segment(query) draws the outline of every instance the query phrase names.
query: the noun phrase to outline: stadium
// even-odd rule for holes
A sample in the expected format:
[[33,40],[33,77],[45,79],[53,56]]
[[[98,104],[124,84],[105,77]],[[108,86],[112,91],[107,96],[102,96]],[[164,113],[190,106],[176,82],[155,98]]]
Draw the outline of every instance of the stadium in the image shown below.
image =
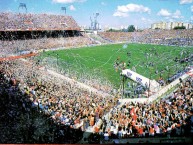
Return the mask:
[[[191,144],[193,140],[193,34],[193,28],[185,29],[151,29],[135,30],[131,32],[117,31],[110,30],[106,31],[101,29],[97,20],[99,13],[95,14],[95,21],[91,20],[91,24],[89,29],[83,29],[74,18],[73,16],[65,14],[63,15],[44,13],[37,14],[28,12],[25,3],[20,3],[18,9],[26,10],[25,12],[0,12],[0,99],[1,103],[0,108],[0,143],[28,143],[89,144],[112,144],[143,143],[182,143]],[[66,10],[63,6],[61,10]]]

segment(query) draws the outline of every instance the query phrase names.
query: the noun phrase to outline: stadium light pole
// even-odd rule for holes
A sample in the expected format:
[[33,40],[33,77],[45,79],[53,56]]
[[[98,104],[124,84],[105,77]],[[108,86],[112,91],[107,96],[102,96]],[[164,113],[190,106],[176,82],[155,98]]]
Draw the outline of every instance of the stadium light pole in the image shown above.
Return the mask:
[[123,74],[122,79],[122,83],[123,87],[122,85],[123,89],[122,94],[122,98],[123,100],[124,92],[124,86],[125,80],[125,76]]
[[46,62],[47,64],[46,63],[47,67],[49,65],[48,61],[49,63],[50,53],[46,54],[48,55],[48,58]]
[[20,3],[18,8],[18,12],[21,7],[22,9],[25,8],[27,14],[27,7],[25,3]]
[[167,80],[167,84],[169,84],[169,79],[170,69],[167,65],[166,68],[167,73],[168,71]]
[[146,49],[145,55],[146,59],[147,63],[146,61],[147,68],[149,72],[149,79],[148,94],[148,98],[150,95],[151,83],[151,79],[153,71],[152,69],[153,69],[154,64],[153,60],[149,59],[153,56],[153,54],[157,53],[155,49],[153,48],[151,49],[146,50],[148,49]]
[[[148,99],[150,95],[150,91],[151,87],[150,89],[151,85],[150,83],[151,83],[152,70],[152,67],[149,67],[148,71],[149,69],[149,80],[148,93]],[[151,63],[151,62],[150,61],[150,63]]]
[[[150,76],[150,71],[149,64],[149,60],[148,60],[150,55],[149,54],[148,50],[146,49],[145,51],[146,63],[145,62],[146,68],[147,68],[149,73],[149,78]],[[149,79],[149,83],[147,87],[147,94],[148,92],[147,96],[149,97],[150,85],[150,77]]]
[[[130,62],[131,56],[131,52],[129,50],[127,53],[128,60],[128,64],[124,66],[124,62],[123,65],[124,69],[127,65],[129,67],[131,64],[131,60]],[[128,77],[124,76],[123,81],[123,94],[124,96],[125,86],[124,88],[125,82],[125,81],[127,78]],[[124,45],[123,48],[127,48],[127,45]]]
[[66,7],[61,7],[61,10],[65,12],[66,15]]
[[57,67],[58,65],[58,53],[56,54],[57,58]]

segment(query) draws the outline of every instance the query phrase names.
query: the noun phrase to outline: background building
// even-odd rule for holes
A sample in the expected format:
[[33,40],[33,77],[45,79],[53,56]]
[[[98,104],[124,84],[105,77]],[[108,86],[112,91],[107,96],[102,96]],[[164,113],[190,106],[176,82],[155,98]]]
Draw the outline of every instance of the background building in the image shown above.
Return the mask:
[[193,27],[193,25],[189,23],[177,22],[157,22],[159,23],[154,23],[151,25],[151,29],[169,29],[170,30],[175,28],[176,27],[180,27],[185,26],[186,29],[192,29]]

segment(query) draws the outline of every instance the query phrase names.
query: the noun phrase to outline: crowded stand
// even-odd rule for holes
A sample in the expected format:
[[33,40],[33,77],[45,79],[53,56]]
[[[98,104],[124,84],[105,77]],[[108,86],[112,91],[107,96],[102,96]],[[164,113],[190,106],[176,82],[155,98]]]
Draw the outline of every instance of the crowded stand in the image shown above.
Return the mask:
[[[6,54],[11,54],[20,52],[25,51],[38,51],[44,49],[50,49],[62,47],[67,48],[87,46],[94,45],[97,43],[91,39],[87,36],[82,34],[78,31],[79,27],[74,19],[70,16],[66,16],[42,14],[28,14],[0,13],[0,44],[1,42],[0,48],[2,53],[0,55],[3,56]],[[59,25],[63,22],[67,25]],[[32,28],[28,28],[29,25]],[[24,22],[28,21],[28,23]],[[49,24],[49,26],[46,25]]]
[[[52,38],[46,38],[36,39],[24,40],[20,40],[6,41],[0,40],[0,43],[3,45],[0,45],[0,49],[7,54],[17,53],[23,51],[35,51],[49,49],[57,48],[62,47],[69,48],[76,47],[87,46],[95,44],[97,44],[91,40],[87,37],[79,36],[76,37],[70,37]],[[3,54],[2,52],[0,55]],[[13,49],[14,48],[16,49]]]
[[126,42],[130,41],[132,37],[132,33],[120,32],[101,32],[100,31],[99,36],[101,36],[103,39],[108,40],[111,42]]
[[14,13],[5,12],[7,13],[2,12],[4,13],[0,13],[0,31],[19,31],[24,30],[22,31],[29,30],[71,30],[71,29],[75,30],[80,30],[80,28],[77,24],[75,20],[70,16],[64,15],[66,16],[60,15],[42,14],[32,14]]
[[[1,110],[0,117],[1,122],[0,125],[1,130],[0,135],[0,142],[3,143],[46,143],[73,143],[78,141],[82,136],[82,132],[79,128],[75,130],[69,126],[65,126],[62,124],[56,124],[46,113],[42,113],[42,109],[41,111],[39,106],[38,108],[32,101],[34,97],[31,93],[35,93],[35,91],[29,92],[26,87],[23,91],[20,88],[22,83],[18,78],[17,80],[15,75],[5,68],[15,64],[7,61],[5,65],[1,63],[0,74],[0,99],[2,103],[0,107]],[[22,67],[20,63],[20,69]],[[28,74],[29,76],[29,71]]]
[[[7,62],[1,63],[1,85],[0,92],[2,96],[6,91],[9,95],[9,97],[15,98],[19,97],[17,91],[20,90],[20,96],[22,101],[21,106],[26,111],[30,111],[30,109],[35,108],[46,115],[46,116],[51,118],[55,123],[68,126],[72,129],[78,129],[81,131],[85,131],[89,128],[93,128],[93,133],[103,137],[104,141],[108,141],[109,139],[139,137],[150,137],[154,136],[159,137],[189,136],[191,132],[193,110],[193,93],[193,80],[190,76],[187,80],[181,82],[178,89],[168,96],[155,103],[126,103],[122,105],[119,105],[117,98],[106,97],[90,93],[85,90],[80,89],[76,86],[76,82],[68,83],[61,79],[46,73],[45,69],[41,69],[38,67],[32,67],[29,62],[21,62],[21,59],[14,62]],[[17,112],[13,111],[8,112],[12,115]],[[2,116],[6,114],[1,114]]]
[[192,46],[193,44],[193,31],[191,30],[163,30],[157,29],[159,30],[155,30],[147,29],[149,30],[144,30],[140,32],[101,32],[97,34],[106,40],[109,40],[109,42],[117,43],[118,42],[123,42],[140,43],[150,43],[164,45],[169,45],[188,46]]
[[[189,77],[185,80],[181,80],[177,89],[169,95],[154,102],[146,103],[129,102],[122,104],[118,100],[122,98],[120,92],[112,93],[112,86],[106,86],[94,79],[79,78],[69,81],[61,78],[50,73],[51,67],[47,66],[35,59],[31,58],[23,59],[0,61],[0,101],[4,103],[0,108],[2,110],[0,116],[1,121],[0,126],[1,130],[0,135],[0,143],[76,143],[83,138],[83,132],[91,131],[93,138],[88,139],[93,143],[98,143],[100,139],[103,143],[112,139],[126,139],[139,137],[189,137],[193,136],[193,78]],[[30,39],[18,39],[16,38],[9,40],[2,35],[0,42],[0,51],[1,49],[0,57],[4,57],[7,55],[18,54],[24,51],[37,51],[62,47],[67,48],[75,48],[83,46],[97,45],[96,41],[88,35],[80,35],[52,37],[48,37],[36,36]],[[0,13],[0,31],[43,30],[74,30],[78,31],[79,27],[71,16],[66,16],[42,14],[24,14]],[[126,42],[153,43],[167,45],[193,45],[193,31],[183,30],[143,30],[145,31],[128,33],[124,32],[101,32],[97,34],[101,37],[95,37],[99,40],[105,39],[105,43],[109,41],[109,43]],[[110,93],[108,96],[85,89],[79,87],[77,80],[102,92]],[[172,80],[177,79],[187,72],[186,70],[179,72],[173,76]]]
[[193,111],[193,78],[189,78],[181,83],[179,88],[167,97],[163,98],[158,102],[154,103],[134,103],[130,102],[116,108],[113,108],[110,113],[106,118],[107,125],[104,129],[104,131],[108,132],[109,136],[113,138],[116,137],[120,138],[133,137],[142,137],[155,136],[159,137],[168,136],[188,136],[191,130],[192,123],[191,118]]
[[[44,113],[52,118],[56,123],[58,122],[62,124],[70,126],[75,129],[81,127],[83,132],[89,126],[94,126],[95,123],[116,104],[115,98],[109,97],[104,97],[99,95],[91,94],[87,91],[78,88],[75,81],[70,84],[65,81],[46,73],[45,69],[41,70],[38,70],[38,67],[32,67],[30,64],[23,62],[16,61],[13,63],[6,62],[1,64],[1,73],[2,78],[9,82],[14,82],[14,85],[11,85],[9,89],[11,90],[17,87],[26,98],[30,100],[32,107],[37,107],[41,109]],[[23,104],[24,108],[26,108],[25,104]],[[43,76],[40,74],[44,74]]]

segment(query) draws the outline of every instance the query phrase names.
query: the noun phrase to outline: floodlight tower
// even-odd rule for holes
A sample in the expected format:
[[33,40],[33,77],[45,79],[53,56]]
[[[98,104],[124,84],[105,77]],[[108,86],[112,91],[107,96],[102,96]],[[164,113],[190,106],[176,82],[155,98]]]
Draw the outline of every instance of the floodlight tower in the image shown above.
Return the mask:
[[61,7],[61,10],[64,11],[65,15],[66,13],[66,7]]
[[23,9],[25,9],[26,14],[27,12],[27,7],[25,3],[20,3],[18,8],[18,12],[20,8]]
[[93,25],[94,23],[92,19],[92,17],[90,17],[91,25],[90,29],[93,29]]
[[96,13],[94,19],[94,29],[97,30],[99,29],[99,24],[97,20],[97,18],[99,15],[99,13]]
[[90,18],[91,22],[91,29],[96,30],[100,29],[99,28],[99,24],[97,20],[97,18],[99,15],[100,14],[98,12],[94,14],[94,22],[91,16]]

